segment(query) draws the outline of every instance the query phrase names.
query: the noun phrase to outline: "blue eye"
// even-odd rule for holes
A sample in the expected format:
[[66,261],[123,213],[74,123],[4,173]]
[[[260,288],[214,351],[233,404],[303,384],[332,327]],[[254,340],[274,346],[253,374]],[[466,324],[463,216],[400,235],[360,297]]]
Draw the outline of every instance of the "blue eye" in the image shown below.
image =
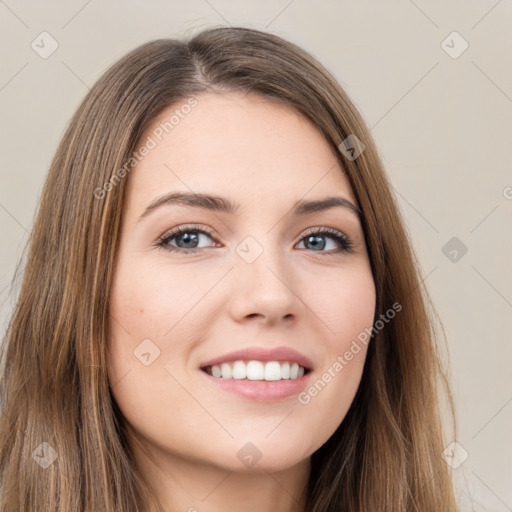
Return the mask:
[[320,249],[324,249],[326,245],[323,239],[331,239],[335,240],[338,246],[337,250],[327,252],[325,251],[320,251],[321,253],[329,254],[338,253],[349,253],[353,252],[353,244],[347,236],[336,230],[329,228],[323,228],[319,229],[315,228],[302,238],[300,242],[306,241],[311,247],[320,247]]
[[[319,252],[320,254],[331,255],[335,253],[350,253],[354,251],[352,242],[346,235],[334,229],[328,228],[312,228],[306,235],[302,237],[299,243],[305,242],[310,248],[321,248],[312,252]],[[211,232],[196,226],[186,226],[177,228],[160,238],[156,245],[171,252],[177,252],[186,254],[199,251],[202,247],[196,247],[202,234],[208,238],[213,239]],[[327,244],[324,239],[330,239],[334,240],[338,248],[330,251],[324,251]],[[176,244],[183,243],[185,247],[170,244],[171,241],[176,241]]]
[[[168,250],[170,252],[177,251],[175,252],[189,253],[198,251],[195,244],[197,244],[201,235],[205,235],[211,239],[210,233],[196,226],[186,226],[177,228],[161,238],[157,245]],[[185,248],[169,245],[169,242],[174,239],[183,240],[184,244],[192,245],[192,247],[183,247]]]

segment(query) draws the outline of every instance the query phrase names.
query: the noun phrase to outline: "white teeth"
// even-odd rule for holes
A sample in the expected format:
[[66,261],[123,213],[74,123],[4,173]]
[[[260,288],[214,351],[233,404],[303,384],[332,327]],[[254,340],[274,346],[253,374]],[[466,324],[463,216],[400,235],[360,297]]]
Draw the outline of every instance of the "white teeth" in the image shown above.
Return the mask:
[[283,379],[289,379],[290,377],[290,363],[286,362],[281,364],[281,374]]
[[270,381],[279,380],[283,379],[282,375],[281,366],[277,361],[267,362],[264,369],[264,380]]
[[[232,374],[232,378],[235,379],[245,379],[247,375],[246,365],[245,365],[243,361],[236,361],[234,364]],[[213,366],[212,368],[212,374],[213,372]],[[222,377],[225,378],[230,378],[228,377]]]
[[214,365],[207,368],[207,372],[214,377],[226,379],[238,379],[276,381],[286,379],[294,379],[302,377],[305,372],[305,368],[296,363],[271,361],[265,363],[260,361],[254,360],[246,361],[239,360],[232,363],[223,363],[220,365]]
[[232,370],[230,365],[226,363],[222,363],[221,368],[222,378],[232,378]]
[[247,380],[263,380],[264,376],[265,370],[263,363],[259,361],[249,361],[247,365]]

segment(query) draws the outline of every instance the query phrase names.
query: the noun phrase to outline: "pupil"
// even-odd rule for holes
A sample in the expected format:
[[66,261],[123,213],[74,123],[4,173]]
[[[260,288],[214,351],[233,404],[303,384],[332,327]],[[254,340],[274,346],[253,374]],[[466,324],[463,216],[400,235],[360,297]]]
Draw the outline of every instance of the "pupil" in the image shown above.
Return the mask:
[[[191,236],[190,234],[184,234],[180,236],[182,237],[180,238],[185,239],[185,243],[196,242],[197,244],[197,239],[198,235],[196,234]],[[187,247],[185,248],[190,248],[188,247]]]

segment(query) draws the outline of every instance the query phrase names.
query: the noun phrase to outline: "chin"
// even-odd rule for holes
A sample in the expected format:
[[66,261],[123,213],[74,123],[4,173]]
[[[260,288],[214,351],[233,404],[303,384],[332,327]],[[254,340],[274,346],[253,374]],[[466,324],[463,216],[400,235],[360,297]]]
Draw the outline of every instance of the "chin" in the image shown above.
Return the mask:
[[296,442],[290,443],[264,441],[259,442],[257,440],[240,443],[236,441],[234,449],[230,448],[222,453],[230,452],[235,455],[226,461],[230,471],[249,474],[268,473],[273,473],[283,471],[302,463],[309,458],[309,454],[303,453],[298,448],[301,444]]

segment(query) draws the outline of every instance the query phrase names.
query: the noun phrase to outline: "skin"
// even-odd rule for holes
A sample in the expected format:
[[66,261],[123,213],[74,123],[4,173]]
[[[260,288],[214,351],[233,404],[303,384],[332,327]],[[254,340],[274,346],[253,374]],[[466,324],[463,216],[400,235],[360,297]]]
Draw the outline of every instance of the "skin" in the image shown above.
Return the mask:
[[[345,417],[359,385],[366,355],[366,346],[306,404],[299,403],[297,395],[271,402],[258,402],[212,387],[199,368],[202,362],[247,346],[275,347],[289,346],[310,357],[314,364],[311,383],[319,379],[365,328],[372,326],[375,310],[375,289],[361,223],[348,208],[338,207],[296,218],[289,213],[295,201],[319,199],[332,195],[342,196],[357,205],[354,194],[334,154],[316,127],[289,107],[254,95],[208,93],[197,96],[198,103],[129,174],[116,272],[110,298],[109,377],[114,397],[124,415],[136,463],[168,511],[305,511],[304,490],[310,473],[310,455],[326,442]],[[165,205],[136,221],[151,201],[170,191],[216,193],[241,204],[240,213],[233,215],[180,205]],[[155,245],[174,228],[192,224],[212,230],[212,236],[200,234],[194,254],[177,253]],[[308,244],[306,229],[330,227],[346,235],[353,243],[353,253],[334,252],[341,246],[329,235],[324,235],[325,247]],[[249,264],[235,250],[246,236],[254,237],[264,252]],[[145,338],[161,350],[159,356],[146,367],[133,353]],[[253,466],[244,465],[236,453],[250,441],[261,452],[261,459]],[[163,112],[142,137],[141,141],[174,112],[176,104]],[[178,236],[166,245],[184,248],[195,247]]]

